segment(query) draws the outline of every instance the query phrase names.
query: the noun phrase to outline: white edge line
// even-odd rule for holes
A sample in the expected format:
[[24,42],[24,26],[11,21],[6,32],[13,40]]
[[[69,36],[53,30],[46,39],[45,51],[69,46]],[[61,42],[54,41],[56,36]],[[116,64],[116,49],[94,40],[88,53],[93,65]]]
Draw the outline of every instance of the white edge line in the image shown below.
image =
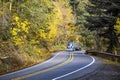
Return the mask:
[[72,72],[66,74],[56,78],[55,78],[51,80],[56,80],[70,75],[77,72],[82,70],[92,65],[95,61],[95,60],[91,55],[90,57],[92,58],[92,62],[85,66]]
[[51,61],[61,53],[62,52],[58,52],[55,56],[46,61],[41,63],[37,65],[32,66],[24,69],[13,72],[7,74],[1,75],[0,76],[1,77],[2,77],[14,74],[25,70],[30,69],[34,67],[37,67],[39,65],[39,66]]

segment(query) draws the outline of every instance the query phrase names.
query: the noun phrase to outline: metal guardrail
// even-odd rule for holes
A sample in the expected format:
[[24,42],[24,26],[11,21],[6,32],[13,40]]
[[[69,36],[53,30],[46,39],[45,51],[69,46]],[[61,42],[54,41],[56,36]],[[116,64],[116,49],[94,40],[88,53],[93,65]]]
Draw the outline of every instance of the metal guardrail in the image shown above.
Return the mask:
[[90,51],[92,50],[87,50],[86,53],[92,55],[101,57],[107,59],[117,62],[120,62],[120,55],[111,54],[111,53],[102,52],[92,51],[94,50]]

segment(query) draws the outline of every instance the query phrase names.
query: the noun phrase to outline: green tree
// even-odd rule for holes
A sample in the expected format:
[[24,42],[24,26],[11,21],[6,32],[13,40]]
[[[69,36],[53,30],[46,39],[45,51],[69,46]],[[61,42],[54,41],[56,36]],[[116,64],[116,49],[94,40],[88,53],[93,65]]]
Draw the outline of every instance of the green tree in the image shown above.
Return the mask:
[[92,15],[88,16],[88,23],[89,21],[88,25],[91,24],[91,25],[87,27],[92,30],[98,30],[96,31],[100,33],[97,34],[101,37],[104,37],[109,39],[107,43],[108,45],[109,43],[107,51],[110,52],[112,52],[115,46],[116,48],[120,46],[120,43],[119,43],[117,34],[115,33],[114,26],[116,24],[116,20],[118,16],[119,18],[119,11],[120,11],[119,7],[120,7],[118,2],[117,0],[113,1],[113,0],[108,1],[100,0],[102,1],[94,0],[88,0],[90,1],[92,5],[89,6],[88,11],[88,12]]

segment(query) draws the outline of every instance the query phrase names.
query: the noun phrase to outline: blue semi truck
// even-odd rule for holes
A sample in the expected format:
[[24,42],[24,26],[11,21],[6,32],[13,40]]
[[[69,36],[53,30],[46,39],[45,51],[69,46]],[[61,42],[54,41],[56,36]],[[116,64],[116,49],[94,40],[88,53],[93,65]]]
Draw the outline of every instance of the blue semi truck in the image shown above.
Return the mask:
[[72,42],[68,42],[67,45],[67,49],[65,50],[70,51],[80,51],[81,49],[81,47],[79,43]]

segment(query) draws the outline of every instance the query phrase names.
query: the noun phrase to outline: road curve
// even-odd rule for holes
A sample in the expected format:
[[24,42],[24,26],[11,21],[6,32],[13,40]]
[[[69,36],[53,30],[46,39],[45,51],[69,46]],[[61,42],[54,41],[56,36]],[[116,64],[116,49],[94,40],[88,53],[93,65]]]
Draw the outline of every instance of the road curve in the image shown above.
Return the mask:
[[90,73],[94,71],[101,66],[101,61],[98,59],[94,57],[86,55],[79,51],[72,52],[68,52],[62,51],[64,52],[59,52],[54,54],[53,57],[48,60],[44,62],[28,68],[21,70],[11,73],[3,75],[0,76],[0,80],[74,80],[74,79],[82,77],[89,74]]

